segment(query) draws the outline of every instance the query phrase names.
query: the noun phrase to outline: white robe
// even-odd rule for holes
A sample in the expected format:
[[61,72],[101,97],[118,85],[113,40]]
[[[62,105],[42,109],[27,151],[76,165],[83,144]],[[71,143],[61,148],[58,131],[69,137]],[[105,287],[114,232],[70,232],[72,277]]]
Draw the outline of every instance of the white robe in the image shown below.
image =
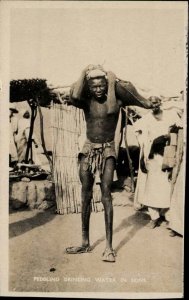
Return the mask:
[[138,134],[138,139],[141,149],[140,158],[143,150],[144,154],[144,159],[148,172],[149,173],[145,174],[139,169],[137,184],[135,193],[134,204],[135,207],[141,204],[147,206],[158,208],[170,208],[170,199],[171,185],[168,179],[168,174],[162,171],[162,165],[163,157],[158,154],[154,154],[154,159],[147,159],[154,139],[162,135],[168,134],[169,127],[175,124],[180,125],[180,119],[175,111],[168,111],[164,110],[163,113],[162,119],[158,120],[153,116],[152,112],[150,112],[136,122],[134,123],[135,131],[141,130],[142,134]]

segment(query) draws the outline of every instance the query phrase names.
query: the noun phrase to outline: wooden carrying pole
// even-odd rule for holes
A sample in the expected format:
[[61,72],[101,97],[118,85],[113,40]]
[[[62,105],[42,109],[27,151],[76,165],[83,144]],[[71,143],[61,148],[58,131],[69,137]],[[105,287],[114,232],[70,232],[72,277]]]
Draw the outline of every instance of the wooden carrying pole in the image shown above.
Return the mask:
[[125,120],[125,136],[124,134],[125,144],[126,150],[129,166],[130,173],[131,179],[131,192],[134,192],[135,187],[134,182],[134,177],[133,168],[132,161],[130,157],[128,145],[127,140],[127,124],[128,114],[128,110],[126,106],[126,109],[124,109],[126,115]]

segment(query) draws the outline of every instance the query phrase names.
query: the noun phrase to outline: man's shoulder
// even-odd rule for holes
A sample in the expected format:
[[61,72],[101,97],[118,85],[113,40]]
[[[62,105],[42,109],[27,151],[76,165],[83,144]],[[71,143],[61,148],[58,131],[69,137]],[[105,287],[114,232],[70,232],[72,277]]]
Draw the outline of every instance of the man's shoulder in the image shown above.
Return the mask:
[[132,89],[134,86],[130,81],[122,80],[118,80],[117,82],[116,80],[116,85],[120,86],[118,85],[120,85],[128,89]]

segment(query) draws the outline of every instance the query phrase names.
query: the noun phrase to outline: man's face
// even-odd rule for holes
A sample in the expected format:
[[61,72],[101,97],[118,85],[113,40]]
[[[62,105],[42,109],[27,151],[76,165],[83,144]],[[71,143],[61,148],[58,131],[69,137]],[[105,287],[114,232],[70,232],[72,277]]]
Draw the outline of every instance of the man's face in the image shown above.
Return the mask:
[[155,114],[159,113],[161,104],[161,100],[160,99],[152,98],[151,102],[153,106],[153,109],[152,110],[154,114]]
[[91,94],[92,95],[97,99],[105,98],[104,97],[107,91],[107,82],[105,78],[96,78],[94,79],[90,79],[88,82],[89,89]]

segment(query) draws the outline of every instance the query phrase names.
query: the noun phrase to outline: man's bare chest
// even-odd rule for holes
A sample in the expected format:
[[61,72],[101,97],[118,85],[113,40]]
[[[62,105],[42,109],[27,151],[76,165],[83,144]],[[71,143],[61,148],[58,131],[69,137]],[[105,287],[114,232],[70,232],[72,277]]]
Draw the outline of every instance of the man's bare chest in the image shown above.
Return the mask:
[[[107,101],[101,102],[95,101],[91,101],[88,112],[90,117],[95,118],[105,119],[109,117],[108,112],[108,105]],[[118,105],[115,109],[115,112],[114,110],[113,115],[117,115],[119,112],[119,107]]]
[[96,101],[91,101],[89,108],[89,112],[91,117],[102,118],[106,118],[107,116],[108,109],[107,102],[101,103],[100,103]]

